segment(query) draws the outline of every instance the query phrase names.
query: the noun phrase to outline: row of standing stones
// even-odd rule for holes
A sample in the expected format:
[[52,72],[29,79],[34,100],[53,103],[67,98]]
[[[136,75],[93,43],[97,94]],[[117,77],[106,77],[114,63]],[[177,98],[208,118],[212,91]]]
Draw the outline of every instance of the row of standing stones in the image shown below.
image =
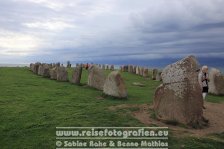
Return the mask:
[[[184,124],[188,125],[195,128],[200,128],[208,125],[207,119],[203,117],[203,100],[201,92],[201,88],[198,82],[198,75],[200,68],[200,66],[197,60],[194,56],[189,56],[175,63],[171,64],[164,68],[162,72],[161,72],[156,69],[150,70],[142,67],[129,65],[121,66],[120,70],[123,72],[127,72],[136,74],[144,77],[148,77],[150,71],[152,71],[152,80],[162,80],[162,84],[156,89],[154,96],[153,105],[156,116],[159,120],[166,121],[173,121]],[[114,66],[104,65],[91,65],[88,69],[88,86],[95,88],[104,92],[104,94],[120,98],[127,98],[127,90],[123,79],[118,71],[113,71],[106,77],[104,73],[104,69],[114,70]],[[60,81],[68,81],[68,74],[65,67],[61,67],[60,64],[46,64],[36,63],[29,66],[34,73]],[[209,84],[209,92],[216,95],[224,95],[224,79],[221,73],[218,69],[211,68],[209,74],[210,81]],[[73,72],[71,82],[75,84],[79,84],[80,83],[83,65],[77,64]]]
[[[95,88],[99,90],[102,90],[104,94],[115,97],[120,98],[127,98],[127,90],[123,79],[118,71],[112,71],[107,77],[105,74],[103,69],[96,65],[91,65],[88,69],[88,86]],[[38,62],[34,64],[30,64],[30,68],[32,72],[41,76],[49,78],[53,80],[64,81],[68,81],[68,73],[65,67],[61,66],[59,65],[61,64],[50,64],[40,63]],[[79,85],[81,80],[83,65],[76,65],[78,66],[74,68],[72,75],[71,83]]]
[[152,75],[152,80],[162,81],[161,74],[163,72],[157,69],[151,69],[139,66],[129,65],[123,65],[125,66],[121,66],[120,69],[123,72],[127,72],[142,76],[143,77],[147,78],[150,76],[150,72]]

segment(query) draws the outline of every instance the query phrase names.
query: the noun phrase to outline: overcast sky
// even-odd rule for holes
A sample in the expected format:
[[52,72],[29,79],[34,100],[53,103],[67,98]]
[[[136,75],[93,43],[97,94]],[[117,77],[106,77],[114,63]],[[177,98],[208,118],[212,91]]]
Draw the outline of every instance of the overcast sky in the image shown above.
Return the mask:
[[24,63],[37,61],[54,62],[59,61],[63,62],[69,61],[110,63],[139,62],[164,61],[167,59],[178,59],[190,54],[193,54],[199,58],[206,59],[219,60],[219,63],[224,64],[224,37],[224,0],[0,0],[0,63]]

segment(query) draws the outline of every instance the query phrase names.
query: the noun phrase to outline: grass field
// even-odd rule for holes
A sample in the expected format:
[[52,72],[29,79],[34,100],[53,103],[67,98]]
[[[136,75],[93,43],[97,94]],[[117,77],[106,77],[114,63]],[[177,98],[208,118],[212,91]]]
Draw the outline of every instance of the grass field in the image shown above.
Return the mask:
[[[120,100],[109,97],[102,98],[102,92],[88,87],[86,86],[87,80],[87,71],[83,72],[82,78],[80,87],[66,82],[59,82],[38,76],[34,74],[27,68],[0,68],[0,149],[26,149],[30,148],[45,149],[55,148],[55,128],[61,126],[121,126],[144,126],[143,124],[128,114],[123,114],[118,111],[116,112],[108,110],[108,107],[121,104],[142,104],[146,103],[151,104],[153,99],[153,95],[156,88],[160,83],[160,82],[147,79],[128,73],[121,73],[124,79],[128,90],[128,100]],[[216,149],[223,148],[224,144],[219,140],[223,138],[223,133],[215,136],[220,139],[185,137],[177,138],[173,136],[171,131],[169,138],[169,148],[179,149],[183,145],[187,148],[197,149],[199,148]],[[209,95],[208,100],[210,102],[224,102],[224,98]],[[132,86],[132,82],[140,82],[146,85],[145,87]],[[71,70],[69,70],[69,76],[71,76]]]

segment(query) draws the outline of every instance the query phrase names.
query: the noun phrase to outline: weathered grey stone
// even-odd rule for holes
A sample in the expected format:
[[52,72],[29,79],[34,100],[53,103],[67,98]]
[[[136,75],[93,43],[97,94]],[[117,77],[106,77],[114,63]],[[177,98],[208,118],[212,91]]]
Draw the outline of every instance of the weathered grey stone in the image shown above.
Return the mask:
[[139,71],[141,71],[139,66],[137,66],[136,69],[136,74],[139,75],[142,73]]
[[44,77],[45,77],[49,78],[50,76],[50,65],[46,64],[45,64],[41,67],[43,67],[42,70],[43,68],[42,72],[43,70],[42,75]]
[[111,65],[110,70],[114,71],[114,65]]
[[221,71],[215,68],[211,68],[209,72],[209,93],[211,93],[217,95],[224,95],[224,79],[222,73],[221,75]]
[[144,70],[144,68],[142,67],[140,67],[140,76],[143,76]]
[[120,71],[123,72],[123,68],[124,67],[120,66]]
[[68,81],[68,74],[66,68],[62,66],[63,67],[57,67],[57,80],[60,81]]
[[136,74],[136,66],[133,66],[133,73]]
[[57,64],[56,62],[56,66],[59,67],[61,67],[59,66],[61,65],[59,61]]
[[162,77],[161,76],[162,72],[158,72],[156,76],[156,80],[158,81],[162,81]]
[[38,62],[33,65],[32,66],[32,71],[36,74],[38,74],[38,70],[40,65],[42,64]]
[[[57,80],[57,73],[58,67],[54,67],[50,69],[50,79],[55,80]],[[56,65],[55,64],[55,66],[56,66]]]
[[106,65],[106,70],[109,70],[109,65]]
[[38,71],[38,75],[43,76],[43,70],[44,72],[43,64],[41,64],[40,66],[39,64]]
[[82,73],[82,68],[83,67],[79,66],[75,68],[72,75],[72,79],[71,82],[75,84],[80,84],[81,77]]
[[104,94],[112,96],[119,98],[126,98],[127,96],[127,92],[124,81],[121,76],[119,72],[118,71],[114,71],[110,73],[107,78],[104,85],[103,90]]
[[126,72],[128,72],[128,66],[126,65],[123,66],[123,71]]
[[103,90],[104,83],[106,78],[104,74],[104,71],[97,66],[95,65],[94,65],[90,67],[88,71],[89,71],[88,74],[89,72],[88,77],[88,85],[91,87],[95,88],[99,90]]
[[203,100],[200,87],[198,81],[198,74],[197,70],[199,69],[199,64],[194,56],[189,56],[173,64],[169,65],[163,70],[162,75],[163,84],[158,87],[155,93],[154,100],[154,108],[157,118],[168,121],[176,121],[180,123],[191,125],[193,127],[200,127],[205,124],[202,107],[203,107]]
[[146,77],[144,78],[149,77],[149,72],[148,68],[144,68],[143,73],[143,77]]
[[31,63],[30,65],[30,69],[33,73],[34,71],[34,65],[36,64]]
[[102,68],[104,71],[105,69],[105,65],[103,63]]
[[152,80],[156,80],[156,78],[158,71],[157,69],[153,69],[152,72]]
[[128,65],[128,71],[129,73],[133,73],[133,66],[132,65]]

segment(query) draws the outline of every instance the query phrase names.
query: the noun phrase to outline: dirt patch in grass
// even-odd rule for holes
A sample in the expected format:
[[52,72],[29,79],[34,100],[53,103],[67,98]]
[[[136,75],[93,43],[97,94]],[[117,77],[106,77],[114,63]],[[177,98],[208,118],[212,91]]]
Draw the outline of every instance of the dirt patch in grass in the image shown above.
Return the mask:
[[205,128],[201,129],[195,129],[186,127],[179,125],[170,125],[160,121],[156,119],[154,114],[152,105],[144,104],[138,105],[136,104],[132,105],[128,104],[124,104],[116,106],[112,106],[108,109],[114,111],[121,109],[138,108],[140,109],[136,111],[132,111],[131,114],[134,118],[138,119],[139,121],[147,126],[151,126],[154,125],[164,127],[169,127],[175,135],[180,136],[196,136],[194,137],[206,136],[210,134],[213,134],[220,133],[224,132],[224,103],[214,103],[206,102],[205,105],[206,109],[204,111],[204,115],[209,121],[209,126]]

